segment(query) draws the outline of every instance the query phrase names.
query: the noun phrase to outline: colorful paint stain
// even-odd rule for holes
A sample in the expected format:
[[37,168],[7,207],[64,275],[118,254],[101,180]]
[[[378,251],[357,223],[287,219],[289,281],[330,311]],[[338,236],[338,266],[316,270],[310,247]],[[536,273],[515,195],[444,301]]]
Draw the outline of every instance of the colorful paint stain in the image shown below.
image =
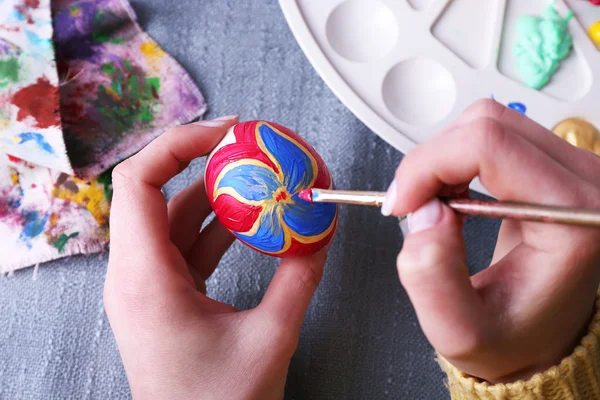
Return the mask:
[[68,12],[69,16],[73,18],[77,18],[81,17],[82,13],[82,10],[79,4],[78,4],[71,6],[68,10]]
[[14,14],[16,19],[20,21],[27,21],[27,23],[32,24],[34,23],[31,12],[32,9],[37,9],[40,5],[40,0],[23,0],[21,4],[17,4],[15,7],[15,12]]
[[[80,2],[57,12],[54,18],[55,41],[59,44],[56,50],[58,59],[83,60],[93,60],[101,50],[104,44],[124,44],[129,37],[120,37],[121,33],[131,24],[131,20],[115,13],[109,9],[103,9],[103,5],[98,2]],[[73,40],[74,36],[78,40]]]
[[51,145],[45,140],[44,136],[39,133],[31,132],[26,132],[18,134],[15,138],[15,143],[22,144],[29,142],[35,142],[40,149],[49,154],[55,155],[55,152]]
[[[0,216],[1,231],[10,234],[3,241],[10,258],[0,257],[0,270],[12,269],[64,255],[99,251],[108,242],[108,222],[109,202],[112,192],[110,171],[93,180],[60,176],[58,165],[45,165],[51,158],[45,156],[52,148],[58,158],[65,157],[59,139],[61,125],[72,165],[74,158],[80,155],[84,170],[76,168],[81,177],[96,176],[119,160],[136,152],[153,138],[174,124],[188,121],[202,114],[205,106],[201,95],[185,71],[141,30],[127,2],[122,0],[62,1],[41,2],[39,9],[31,13],[33,24],[29,26],[26,7],[35,6],[35,1],[9,0],[10,4],[20,3],[20,21],[14,20],[11,10],[0,18],[18,29],[23,50],[18,49],[8,42],[0,40],[0,61],[23,54],[15,87],[1,93],[0,126],[9,121],[9,132],[0,144],[30,161],[9,161],[8,165],[19,173],[0,173],[0,214],[9,213],[10,217]],[[13,95],[43,76],[61,92],[60,118],[56,117],[57,129],[46,130],[42,119],[26,106],[13,104]],[[50,22],[55,23],[53,41],[57,45],[55,69],[52,64],[53,59],[44,60],[48,70],[34,74],[29,62],[37,65],[40,60],[29,57],[34,54],[32,47],[41,54],[50,47],[47,37]],[[66,141],[75,136],[90,152],[76,153]],[[31,157],[25,152],[19,153],[19,145],[37,150]],[[28,98],[44,98],[47,104],[51,97],[39,93]],[[278,203],[284,203],[288,198],[280,190]],[[29,240],[32,247],[27,251],[21,240]],[[99,96],[109,100],[103,107]],[[18,244],[19,252],[11,252]],[[16,129],[21,124],[30,126]],[[21,100],[17,94],[15,103]]]
[[30,30],[26,30],[25,34],[30,44],[29,49],[29,54],[35,57],[43,58],[41,57],[50,58],[54,58],[52,43],[49,38],[42,38],[34,32]]
[[94,23],[94,17],[98,11],[98,7],[96,2],[80,2],[75,5],[61,10],[56,10],[53,20],[54,34],[54,41],[56,45],[56,56],[57,60],[86,60],[91,59],[96,55],[97,45],[93,38],[92,32]]
[[10,176],[12,184],[15,185],[15,186],[20,184],[19,175],[17,171],[13,168],[11,168],[10,171]]
[[[105,184],[73,178],[65,174],[55,174],[57,181],[55,186],[48,169],[38,167],[30,170],[28,162],[12,157],[8,164],[9,180],[0,181],[0,224],[12,231],[13,241],[27,257],[36,257],[36,252],[53,247],[59,254],[69,254],[80,251],[92,241],[100,244],[108,239],[108,201],[98,201],[98,198],[106,196]],[[23,200],[30,196],[31,191],[35,191],[44,196],[50,195],[48,204],[31,204],[31,197],[23,205]],[[56,185],[74,195],[68,199],[61,199],[53,194]],[[89,211],[94,207],[102,212],[97,214]],[[77,243],[70,244],[74,237],[78,238]],[[28,187],[24,193],[24,183]],[[100,225],[98,221],[105,224]]]
[[20,238],[30,249],[31,245],[30,239],[34,238],[42,233],[48,219],[48,214],[42,214],[37,211],[33,210],[25,210],[22,215],[24,222],[24,226]]
[[4,88],[13,83],[18,82],[19,78],[19,73],[20,67],[19,62],[17,57],[8,57],[6,58],[0,58],[0,89]]
[[97,177],[96,179],[102,186],[103,184],[105,198],[110,202],[112,199],[113,192],[112,181],[112,172],[114,168],[114,166]]
[[104,185],[95,180],[88,181],[61,174],[51,194],[57,198],[70,201],[86,208],[94,218],[99,225],[103,226],[108,222],[110,206],[109,199],[106,198]]
[[156,43],[147,41],[147,42],[142,43],[140,46],[140,50],[143,55],[150,59],[163,57],[165,53]]
[[62,233],[56,240],[52,241],[52,244],[61,254],[64,250],[65,246],[69,239],[79,236],[79,232],[75,232],[69,235]]
[[111,85],[99,85],[97,92],[97,97],[93,104],[94,108],[106,121],[110,123],[110,127],[115,134],[123,133],[133,128],[137,123],[148,124],[154,120],[154,107],[159,99],[160,81],[159,77],[145,77],[140,70],[135,68],[129,60],[122,60],[118,63],[113,62],[102,64],[101,69],[105,76],[111,81]]
[[35,126],[42,129],[60,125],[60,115],[57,108],[58,102],[58,88],[52,85],[46,77],[38,78],[36,83],[21,89],[15,93],[10,102],[19,108],[17,116],[17,121],[22,121],[31,116],[35,121]]
[[100,43],[106,43],[121,44],[125,42],[125,38],[122,38],[115,35],[115,32],[119,32],[122,28],[128,24],[128,21],[121,18],[109,11],[99,11],[94,17],[93,34],[92,36],[94,41]]
[[[0,38],[0,56],[16,56],[21,54],[22,52],[21,48],[13,43],[5,39]],[[0,29],[11,31],[8,27],[4,27],[1,23],[0,25]],[[20,28],[16,27],[16,31],[18,32]],[[14,29],[11,30],[14,31]]]

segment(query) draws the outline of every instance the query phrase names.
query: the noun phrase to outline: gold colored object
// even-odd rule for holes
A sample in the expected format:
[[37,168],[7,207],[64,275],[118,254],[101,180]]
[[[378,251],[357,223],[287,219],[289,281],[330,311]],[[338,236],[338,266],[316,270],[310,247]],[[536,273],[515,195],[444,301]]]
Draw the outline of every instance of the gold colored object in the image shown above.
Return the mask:
[[[465,215],[541,222],[596,227],[600,228],[600,210],[581,209],[522,203],[478,200],[474,199],[440,199],[447,205],[459,214]],[[374,206],[381,206],[385,197],[385,192],[353,191],[321,189],[311,189],[312,202],[319,203],[335,203]]]
[[576,118],[571,118],[563,121],[558,124],[553,128],[553,132],[571,144],[577,147],[593,152],[598,155],[600,155],[600,132],[590,123],[582,119]]
[[589,36],[596,45],[600,46],[600,20],[592,24],[588,31]]

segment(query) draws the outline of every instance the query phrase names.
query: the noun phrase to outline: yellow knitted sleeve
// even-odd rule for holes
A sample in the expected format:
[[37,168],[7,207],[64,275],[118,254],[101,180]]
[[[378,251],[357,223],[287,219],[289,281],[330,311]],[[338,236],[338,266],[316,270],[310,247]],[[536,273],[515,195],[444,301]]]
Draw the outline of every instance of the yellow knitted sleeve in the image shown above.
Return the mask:
[[481,382],[464,374],[443,358],[439,357],[440,364],[448,376],[447,383],[452,400],[547,400],[596,400],[600,398],[600,295],[596,301],[596,309],[594,317],[588,329],[588,333],[581,341],[570,356],[563,359],[559,365],[552,367],[546,371],[535,375],[527,381],[518,381],[513,383],[492,385],[486,382]]

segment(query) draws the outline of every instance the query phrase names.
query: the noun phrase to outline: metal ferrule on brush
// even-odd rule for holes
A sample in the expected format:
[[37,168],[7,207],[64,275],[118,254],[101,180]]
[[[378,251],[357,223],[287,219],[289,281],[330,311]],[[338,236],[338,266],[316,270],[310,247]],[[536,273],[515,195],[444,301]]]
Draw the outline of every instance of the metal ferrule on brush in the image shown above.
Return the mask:
[[312,202],[318,202],[335,203],[352,204],[372,206],[381,206],[385,197],[385,192],[355,191],[332,190],[322,189],[312,189]]

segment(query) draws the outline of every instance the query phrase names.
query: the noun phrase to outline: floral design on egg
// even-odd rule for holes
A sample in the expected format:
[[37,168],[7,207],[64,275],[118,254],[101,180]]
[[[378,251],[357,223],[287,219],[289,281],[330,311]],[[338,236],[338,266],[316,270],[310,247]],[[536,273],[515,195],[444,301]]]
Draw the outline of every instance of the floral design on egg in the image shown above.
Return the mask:
[[308,143],[293,131],[275,123],[264,121],[250,121],[237,124],[231,128],[225,137],[208,158],[205,175],[207,192],[212,207],[221,223],[241,241],[253,249],[272,256],[281,257],[307,255],[317,252],[331,241],[337,225],[337,205],[329,203],[308,203],[298,197],[301,191],[308,188],[333,188],[333,183],[330,173],[322,159]]

